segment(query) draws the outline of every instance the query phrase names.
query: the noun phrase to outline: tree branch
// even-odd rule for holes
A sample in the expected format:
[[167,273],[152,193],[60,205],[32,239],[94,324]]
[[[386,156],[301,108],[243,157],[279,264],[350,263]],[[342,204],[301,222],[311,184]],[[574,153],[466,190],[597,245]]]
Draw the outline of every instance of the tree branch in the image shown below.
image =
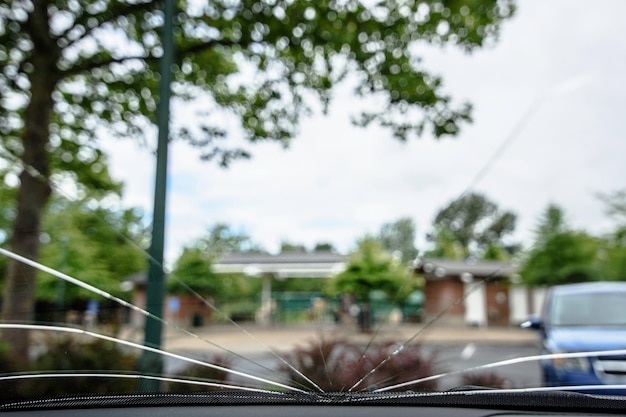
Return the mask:
[[[111,22],[123,16],[130,15],[144,11],[148,11],[157,8],[162,1],[163,0],[158,0],[141,3],[129,4],[125,4],[115,8],[109,8],[100,14],[88,16],[87,19],[77,19],[73,25],[68,28],[62,33],[55,37],[56,40],[66,38],[72,30],[73,30],[79,25],[83,25],[88,18],[95,18],[98,20],[98,24],[92,28],[86,29],[84,33],[77,38],[72,40],[66,39],[68,43],[66,47],[70,47],[93,33],[93,31],[101,27],[106,23]],[[84,15],[80,17],[85,17]]]
[[[84,72],[88,72],[94,69],[108,66],[113,64],[122,63],[134,60],[140,60],[148,63],[158,61],[160,58],[152,56],[129,56],[125,57],[112,57],[108,59],[97,62],[91,61],[86,61],[81,64],[83,65],[75,65],[67,70],[61,71],[63,77],[66,77],[78,74]],[[217,46],[231,47],[238,46],[245,48],[250,44],[232,41],[218,40],[213,41],[195,44],[176,48],[175,52],[178,57],[182,57],[188,54],[199,53],[208,50]]]

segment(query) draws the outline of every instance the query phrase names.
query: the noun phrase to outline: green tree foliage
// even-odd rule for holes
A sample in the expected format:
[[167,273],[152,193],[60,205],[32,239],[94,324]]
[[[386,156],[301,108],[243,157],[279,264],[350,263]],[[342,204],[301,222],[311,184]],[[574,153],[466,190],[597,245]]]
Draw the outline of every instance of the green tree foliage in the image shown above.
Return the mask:
[[585,233],[572,230],[565,221],[565,215],[563,209],[555,205],[549,205],[539,219],[535,232],[535,242],[523,266],[521,273],[524,282],[530,285],[552,285],[587,281],[601,279],[598,269],[598,252],[601,246],[601,241]]
[[425,253],[426,257],[454,259],[462,259],[467,257],[467,252],[456,239],[450,228],[439,226],[435,226],[432,232],[427,235],[427,239],[431,242],[432,248]]
[[600,242],[596,239],[583,232],[566,231],[549,238],[542,247],[536,248],[531,252],[521,271],[524,282],[530,285],[553,285],[588,281],[600,279],[600,275],[597,269],[597,255]]
[[605,203],[606,212],[615,222],[619,230],[626,229],[626,190],[621,190],[608,194],[600,194],[599,196],[601,200]]
[[416,227],[414,221],[408,217],[404,217],[393,222],[384,224],[381,228],[378,236],[383,248],[391,253],[398,251],[400,252],[402,261],[406,263],[416,258],[418,252],[415,246],[416,234]]
[[168,279],[168,290],[173,293],[178,294],[188,294],[190,288],[202,296],[208,296],[213,297],[221,295],[224,290],[224,285],[219,276],[215,274],[211,271],[211,260],[207,253],[197,248],[185,248],[179,258],[177,259],[172,272],[175,278]]
[[541,216],[535,231],[535,242],[527,257],[521,273],[525,282],[531,285],[551,285],[594,280],[621,281],[626,280],[626,235],[622,221],[626,219],[623,193],[616,193],[610,196],[601,197],[607,205],[607,214],[616,219],[616,229],[611,233],[602,237],[594,237],[584,232],[572,230],[565,220],[565,213],[561,207],[554,205],[549,205]]
[[280,245],[280,253],[293,252],[307,253],[312,252],[334,252],[336,251],[333,244],[328,242],[317,242],[310,251],[304,244],[287,241],[282,241]]
[[329,242],[320,242],[316,243],[313,249],[313,252],[336,252],[336,250],[333,244]]
[[488,242],[486,246],[482,255],[482,259],[487,260],[500,261],[504,261],[509,258],[510,254],[503,248],[496,243],[492,242]]
[[480,193],[470,193],[452,202],[438,212],[435,218],[433,231],[428,237],[434,244],[434,248],[426,255],[431,256],[442,256],[457,259],[473,256],[481,258],[498,259],[503,257],[507,248],[504,239],[514,231],[517,217],[513,212],[500,209],[498,205]]
[[626,281],[626,240],[623,236],[620,238],[609,238],[604,241],[604,244],[600,252],[600,275],[602,280],[617,281]]
[[606,195],[600,195],[601,200],[605,203],[607,215],[611,217],[615,224],[615,229],[604,240],[604,246],[601,255],[601,271],[603,279],[624,281],[626,278],[626,190],[622,190]]
[[[355,109],[355,121],[363,126],[375,124],[388,128],[400,139],[422,135],[425,130],[437,138],[458,133],[462,124],[470,120],[470,105],[457,105],[444,90],[441,79],[429,72],[419,56],[425,44],[457,46],[468,52],[496,39],[502,23],[514,13],[514,0],[486,0],[409,2],[392,0],[378,3],[364,3],[358,0],[310,2],[306,1],[218,0],[202,2],[177,2],[173,100],[202,102],[203,117],[190,117],[173,124],[173,135],[199,148],[201,157],[227,165],[233,158],[249,156],[249,150],[223,144],[228,134],[254,141],[269,139],[285,144],[297,133],[300,118],[318,103],[328,104],[333,86],[353,73],[355,96],[376,96],[379,107],[372,110]],[[128,1],[56,0],[1,0],[0,5],[0,150],[19,161],[20,177],[12,244],[13,250],[32,259],[38,259],[41,218],[51,192],[50,179],[55,171],[75,173],[77,164],[91,164],[99,154],[97,139],[102,129],[117,137],[144,139],[156,110],[158,77],[157,64],[163,52],[159,34],[164,22],[160,2],[153,0]],[[32,320],[35,271],[10,262],[3,309],[5,320]],[[29,334],[8,331],[1,336],[11,344],[15,356],[25,362]],[[234,119],[241,129],[226,129]]]
[[[15,206],[16,188],[16,182],[17,178],[10,172],[10,168],[0,169],[0,245],[6,246],[9,238],[11,225],[15,219],[16,210]],[[3,288],[7,264],[7,260],[4,256],[0,256],[0,288]]]
[[16,212],[15,203],[17,184],[17,178],[9,166],[7,168],[0,170],[0,244],[4,244],[8,239],[10,235],[10,229],[12,224],[15,219]]
[[[52,202],[44,218],[43,232],[44,242],[41,251],[41,260],[44,264],[60,270],[89,284],[119,296],[124,296],[120,289],[120,284],[125,277],[144,269],[148,261],[141,249],[147,247],[148,235],[139,212],[129,209],[116,211],[98,207],[94,201],[74,202],[60,199]],[[37,299],[49,301],[56,301],[58,279],[40,271],[37,283]],[[65,297],[67,301],[94,298],[93,293],[68,283],[65,288]]]
[[[112,179],[108,171],[107,158],[102,154],[97,154],[96,158],[91,161],[92,165],[75,163],[76,172],[72,174],[55,171],[52,180],[59,185],[59,190],[63,184],[66,189],[65,195],[56,195],[52,210],[59,216],[66,206],[72,206],[70,210],[78,210],[79,205],[85,209],[88,201],[91,207],[97,207],[104,198],[116,198],[121,192],[121,185]],[[0,157],[0,205],[0,245],[8,245],[11,237],[11,227],[16,218],[16,199],[19,183],[18,179],[20,164],[8,163]],[[7,262],[6,257],[0,257],[0,276],[5,277]],[[51,212],[45,220],[46,224],[43,228],[43,232],[48,233],[55,220],[50,220]],[[106,209],[94,214],[94,218],[99,216],[104,220],[108,213]],[[66,198],[71,195],[76,202],[72,203]],[[69,220],[69,212],[65,219]],[[66,224],[65,220],[60,222]],[[80,178],[80,182],[75,181]],[[53,266],[56,264],[47,264]]]
[[244,253],[249,252],[264,252],[264,250],[260,245],[256,243],[245,233],[236,231],[229,225],[224,223],[218,223],[208,229],[208,234],[196,240],[191,247],[195,248],[204,253],[212,263],[227,253],[234,252]]
[[371,291],[376,290],[381,290],[398,301],[397,297],[400,291],[407,296],[411,289],[407,282],[409,275],[405,267],[391,257],[382,247],[379,241],[373,237],[366,237],[359,242],[356,252],[352,254],[345,271],[334,277],[331,283],[331,292],[335,294],[351,294],[360,302],[368,302]]
[[171,276],[167,282],[168,291],[177,294],[186,294],[191,289],[203,297],[208,297],[218,302],[242,298],[248,298],[256,294],[258,286],[250,278],[236,275],[214,274],[211,269],[211,265],[216,262],[225,254],[231,252],[263,252],[262,247],[252,241],[250,237],[244,233],[234,231],[231,226],[223,223],[219,223],[209,228],[207,235],[197,239],[190,245],[184,248],[182,253],[176,261]]
[[283,253],[291,252],[306,253],[307,249],[305,245],[286,241],[282,241],[281,244],[280,252]]
[[554,204],[550,204],[540,218],[537,226],[534,232],[536,244],[540,246],[544,245],[547,241],[555,236],[565,232],[569,229],[565,219],[565,215],[564,211],[561,207]]

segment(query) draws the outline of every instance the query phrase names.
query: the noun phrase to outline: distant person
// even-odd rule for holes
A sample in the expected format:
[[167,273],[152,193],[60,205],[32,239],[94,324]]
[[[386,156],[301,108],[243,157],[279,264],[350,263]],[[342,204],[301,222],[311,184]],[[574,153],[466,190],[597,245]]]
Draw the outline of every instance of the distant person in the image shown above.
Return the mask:
[[83,323],[85,327],[89,330],[93,330],[96,325],[98,316],[99,308],[98,302],[92,299],[88,301],[85,313],[84,314]]

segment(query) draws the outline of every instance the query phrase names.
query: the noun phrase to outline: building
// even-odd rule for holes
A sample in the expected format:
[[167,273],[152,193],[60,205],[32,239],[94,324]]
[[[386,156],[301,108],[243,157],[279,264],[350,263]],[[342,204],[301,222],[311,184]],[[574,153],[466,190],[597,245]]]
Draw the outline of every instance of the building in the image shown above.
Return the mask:
[[[201,325],[209,320],[213,313],[211,307],[203,300],[198,298],[196,295],[190,293],[182,295],[167,295],[164,301],[163,311],[166,320],[172,323],[185,327]],[[147,272],[143,271],[127,277],[123,280],[123,284],[127,289],[132,291],[132,304],[145,309],[147,296]],[[132,327],[139,328],[143,328],[145,321],[145,317],[142,313],[132,310],[130,314],[129,320]]]
[[243,274],[252,278],[263,279],[260,314],[257,318],[259,322],[268,322],[272,309],[271,295],[272,291],[272,280],[276,279],[297,278],[329,278],[344,271],[348,258],[347,256],[329,252],[287,252],[274,255],[263,253],[232,253],[225,256],[212,266],[213,272],[220,274]]
[[514,264],[494,261],[472,261],[424,258],[417,261],[414,266],[415,272],[423,276],[425,280],[424,290],[425,294],[424,319],[429,320],[441,316],[437,320],[441,323],[477,326],[501,326],[516,325],[526,320],[529,315],[539,313],[545,293],[544,288],[530,289],[520,284],[521,278]]

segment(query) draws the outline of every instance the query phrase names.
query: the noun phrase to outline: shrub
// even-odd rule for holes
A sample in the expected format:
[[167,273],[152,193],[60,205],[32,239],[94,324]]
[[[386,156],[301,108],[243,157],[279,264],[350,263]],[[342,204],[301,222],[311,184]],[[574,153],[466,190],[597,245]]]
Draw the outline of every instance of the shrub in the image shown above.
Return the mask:
[[[9,380],[0,382],[0,401],[5,402],[11,400],[18,400],[23,398],[20,395],[21,390],[20,389],[22,384],[19,382]],[[12,361],[9,354],[9,345],[5,343],[0,343],[0,374],[9,374],[16,371],[16,366]]]
[[[224,383],[228,383],[229,372],[204,366],[195,364],[187,367],[173,375],[174,378],[196,380],[205,382]],[[167,392],[180,393],[219,390],[222,388],[201,385],[169,382],[166,386]],[[230,369],[232,365],[232,361],[229,357],[221,355],[215,355],[209,363]]]
[[[285,358],[291,365],[314,382],[325,391],[347,391],[362,378],[365,378],[354,390],[369,390],[397,384],[428,376],[435,373],[434,356],[430,355],[426,356],[421,353],[419,344],[409,344],[398,350],[400,344],[393,341],[387,341],[370,345],[367,349],[362,345],[341,339],[332,339],[322,338],[318,340],[313,340],[306,346],[296,348],[292,353]],[[432,391],[437,389],[437,381],[428,381],[417,384],[413,384],[400,388],[400,390]],[[303,386],[314,388],[305,379],[287,366],[280,367],[286,372],[291,380]],[[375,372],[369,372],[376,368]]]
[[10,357],[9,352],[9,344],[2,342],[4,343],[0,343],[0,373],[10,373],[15,371],[15,367]]
[[[126,373],[134,371],[137,357],[111,342],[100,340],[85,342],[80,338],[69,336],[46,338],[43,343],[45,347],[40,356],[32,362],[29,369],[25,370],[38,374],[49,373],[69,373],[73,371],[84,373],[92,371],[109,371],[115,373]],[[80,376],[56,378],[38,378],[9,381],[0,384],[0,400],[13,400],[86,393],[96,394],[101,393],[107,393],[136,392],[138,387],[136,379],[120,379]],[[0,360],[3,365],[3,371],[19,371],[9,365],[5,367],[4,360]]]

